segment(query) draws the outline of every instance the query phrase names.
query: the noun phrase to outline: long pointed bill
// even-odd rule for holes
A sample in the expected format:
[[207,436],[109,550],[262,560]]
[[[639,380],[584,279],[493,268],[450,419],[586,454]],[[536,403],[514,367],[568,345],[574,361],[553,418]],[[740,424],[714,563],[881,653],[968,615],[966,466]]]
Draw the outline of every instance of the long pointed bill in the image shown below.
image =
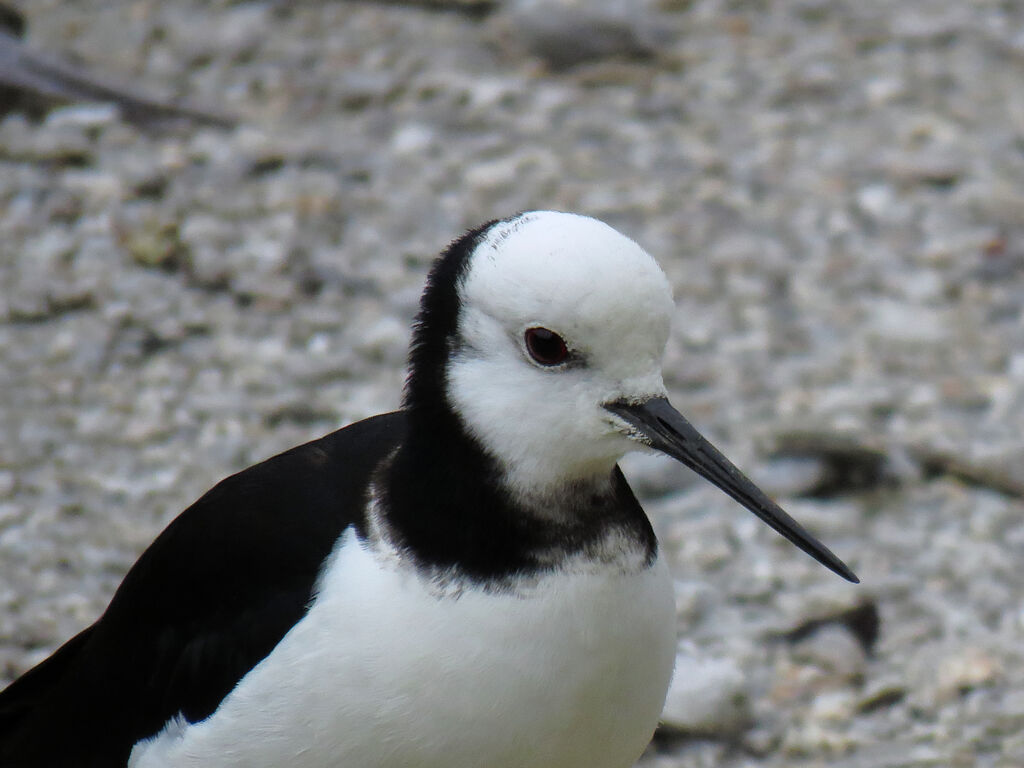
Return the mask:
[[636,429],[635,438],[676,459],[715,485],[756,515],[773,529],[823,565],[850,582],[859,583],[857,576],[836,556],[769,498],[704,437],[662,396],[639,403],[618,402],[606,404],[605,408],[623,419]]

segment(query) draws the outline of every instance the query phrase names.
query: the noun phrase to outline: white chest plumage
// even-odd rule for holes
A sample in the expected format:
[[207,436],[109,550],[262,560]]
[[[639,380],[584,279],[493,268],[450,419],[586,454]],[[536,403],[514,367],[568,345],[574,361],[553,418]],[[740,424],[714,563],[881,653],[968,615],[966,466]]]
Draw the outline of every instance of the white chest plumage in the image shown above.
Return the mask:
[[319,593],[309,612],[241,682],[208,720],[191,725],[178,720],[133,750],[129,768],[242,767],[347,768],[628,768],[643,750],[656,724],[671,674],[675,645],[672,587],[666,568],[659,562],[631,573],[587,564],[576,572],[547,575],[513,591],[445,590],[376,553],[350,532],[342,538],[321,580]]

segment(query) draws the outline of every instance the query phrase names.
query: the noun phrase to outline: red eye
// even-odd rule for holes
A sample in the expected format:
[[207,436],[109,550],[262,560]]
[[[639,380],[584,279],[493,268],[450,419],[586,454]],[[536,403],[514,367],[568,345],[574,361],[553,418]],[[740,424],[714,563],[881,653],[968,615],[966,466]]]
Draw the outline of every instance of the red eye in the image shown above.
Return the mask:
[[555,366],[565,361],[570,356],[564,339],[554,332],[542,327],[527,328],[524,336],[527,349],[531,357],[538,363],[545,366]]

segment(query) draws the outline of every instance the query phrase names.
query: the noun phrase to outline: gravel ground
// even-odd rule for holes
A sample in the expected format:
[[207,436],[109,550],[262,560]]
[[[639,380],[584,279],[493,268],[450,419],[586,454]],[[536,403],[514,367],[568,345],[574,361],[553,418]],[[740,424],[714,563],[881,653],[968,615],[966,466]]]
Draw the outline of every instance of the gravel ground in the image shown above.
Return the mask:
[[855,568],[864,584],[845,585],[683,469],[652,459],[630,458],[627,469],[659,528],[677,580],[681,654],[662,729],[642,766],[846,767],[1024,766],[1024,212],[1024,5],[992,0],[915,2],[729,1],[429,3],[32,0],[27,44],[159,96],[181,98],[239,117],[238,127],[136,127],[105,105],[67,105],[36,123],[15,112],[0,119],[0,681],[25,670],[98,615],[137,554],[170,519],[223,475],[398,402],[410,319],[431,257],[465,227],[526,208],[556,208],[595,214],[635,238],[659,259],[674,284],[678,307],[665,376],[675,404]]

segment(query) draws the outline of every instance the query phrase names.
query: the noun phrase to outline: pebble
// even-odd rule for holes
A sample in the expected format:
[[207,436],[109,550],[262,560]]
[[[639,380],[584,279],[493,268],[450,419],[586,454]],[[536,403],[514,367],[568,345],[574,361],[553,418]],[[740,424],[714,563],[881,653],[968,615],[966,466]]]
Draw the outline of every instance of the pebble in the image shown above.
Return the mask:
[[814,665],[829,677],[838,681],[855,681],[864,675],[867,660],[864,648],[860,641],[845,627],[834,624],[828,624],[814,632],[806,639],[796,644],[792,652],[792,658],[800,663]]
[[46,126],[50,128],[58,128],[68,127],[92,130],[100,129],[112,124],[119,118],[119,111],[116,105],[103,103],[86,103],[59,107],[50,111],[47,115],[45,121]]
[[737,735],[749,726],[751,717],[750,695],[747,689],[745,673],[730,659],[695,657],[685,654],[677,656],[674,676],[662,715],[662,727],[676,734],[708,736],[719,738]]
[[947,648],[927,648],[915,659],[910,668],[913,683],[909,693],[910,704],[924,709],[935,710],[978,688],[996,684],[1004,675],[1000,660],[986,649],[972,646]]
[[533,55],[538,57],[555,70],[566,69],[586,63],[619,57],[627,59],[648,58],[654,53],[653,26],[640,9],[633,8],[629,13],[599,3],[563,2],[546,2],[538,0],[517,0],[507,4],[502,15],[496,17],[494,36],[500,39],[509,36]]

